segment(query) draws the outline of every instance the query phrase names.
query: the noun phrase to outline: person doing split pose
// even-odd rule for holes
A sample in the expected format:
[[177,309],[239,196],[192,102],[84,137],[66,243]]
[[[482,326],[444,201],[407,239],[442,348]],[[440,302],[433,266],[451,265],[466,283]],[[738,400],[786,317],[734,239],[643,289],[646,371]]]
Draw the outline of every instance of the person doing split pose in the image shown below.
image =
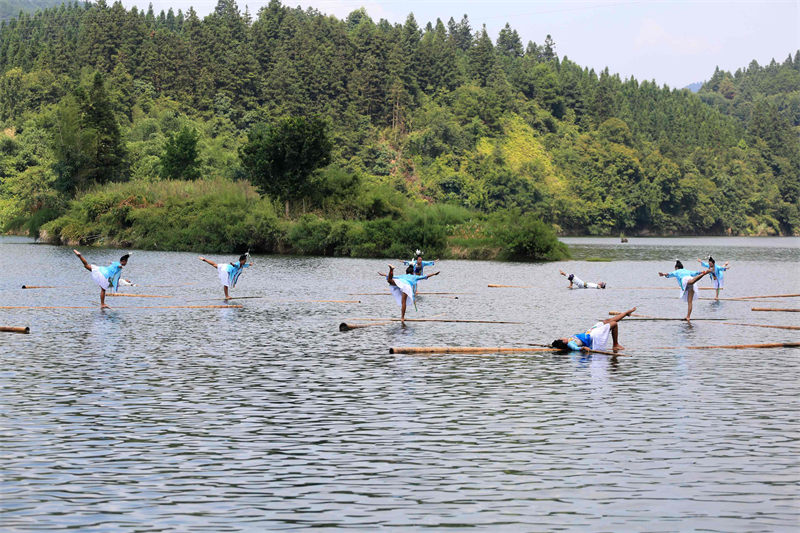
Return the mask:
[[239,258],[238,262],[234,263],[222,263],[218,264],[201,256],[200,260],[216,268],[218,272],[219,279],[224,288],[225,300],[230,299],[229,292],[229,288],[234,288],[240,276],[244,269],[252,266],[252,262],[247,263],[248,254],[242,254]]
[[568,278],[569,282],[568,289],[576,288],[580,289],[583,288],[606,289],[606,283],[602,281],[595,283],[589,282],[585,282],[573,274],[567,275],[563,270],[559,270],[560,274]]
[[724,272],[728,270],[729,261],[721,266],[717,266],[713,257],[709,256],[708,261],[698,260],[702,266],[712,271],[710,276],[713,286],[716,290],[716,294],[715,299],[719,300],[719,292],[723,287],[723,280]]
[[105,297],[107,289],[115,292],[120,284],[125,285],[134,285],[128,280],[121,278],[122,268],[126,265],[130,254],[123,255],[118,262],[113,262],[108,266],[102,267],[88,263],[78,250],[72,250],[81,261],[84,267],[91,272],[92,278],[100,288],[100,304],[101,308],[110,308],[105,303]]
[[694,289],[694,284],[707,274],[711,273],[711,270],[697,271],[692,271],[685,269],[679,259],[675,265],[675,271],[668,273],[658,272],[659,276],[667,278],[675,278],[681,289],[681,293],[680,298],[687,303],[687,313],[685,320],[688,322],[692,313],[693,301],[697,297],[697,293]]
[[394,276],[394,265],[388,265],[389,269],[388,274],[378,273],[379,275],[384,276],[391,287],[392,293],[396,301],[401,307],[401,323],[404,323],[407,301],[410,297],[412,304],[414,303],[417,287],[419,281],[428,279],[439,274],[438,271],[428,275],[422,276],[411,274],[406,274],[398,276]]
[[618,324],[621,320],[630,315],[636,310],[636,306],[630,309],[613,317],[597,323],[584,333],[579,333],[567,338],[562,338],[554,340],[551,345],[554,348],[566,350],[603,350],[607,344],[609,333],[611,334],[613,342],[612,350],[616,352],[625,349],[618,343]]

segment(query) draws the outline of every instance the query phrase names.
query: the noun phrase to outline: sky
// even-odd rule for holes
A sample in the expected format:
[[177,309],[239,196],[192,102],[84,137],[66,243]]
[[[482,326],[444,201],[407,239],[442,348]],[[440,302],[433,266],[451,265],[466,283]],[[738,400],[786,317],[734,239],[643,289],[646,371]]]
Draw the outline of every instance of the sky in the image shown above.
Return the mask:
[[[384,18],[393,23],[403,23],[410,12],[421,27],[439,18],[446,23],[452,16],[457,22],[466,13],[474,31],[485,25],[493,41],[507,22],[519,33],[524,45],[530,40],[542,45],[548,33],[553,37],[559,57],[566,56],[575,63],[599,71],[606,67],[624,78],[632,76],[640,81],[651,80],[677,88],[709,79],[716,67],[730,71],[745,67],[753,60],[764,66],[774,59],[780,63],[800,48],[800,0],[719,0],[504,0],[484,1],[462,0],[282,0],[283,5],[315,8],[321,12],[342,19],[355,9],[363,6],[374,21]],[[155,11],[194,7],[201,17],[213,10],[217,0],[151,0]],[[242,12],[247,5],[253,17],[269,0],[236,0]],[[147,0],[122,0],[126,7],[147,7]]]

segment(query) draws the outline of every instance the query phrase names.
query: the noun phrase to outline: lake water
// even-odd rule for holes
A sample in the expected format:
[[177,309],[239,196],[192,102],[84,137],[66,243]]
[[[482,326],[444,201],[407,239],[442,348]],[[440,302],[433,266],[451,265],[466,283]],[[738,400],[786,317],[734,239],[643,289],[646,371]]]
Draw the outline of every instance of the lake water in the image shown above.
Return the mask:
[[[0,237],[0,306],[90,306],[85,309],[0,309],[0,325],[31,326],[31,335],[0,333],[0,524],[2,530],[163,531],[395,530],[580,531],[796,531],[800,523],[800,349],[690,350],[686,346],[799,341],[800,331],[727,325],[717,321],[622,321],[619,334],[627,357],[552,353],[389,355],[390,346],[524,346],[583,331],[612,311],[635,306],[644,315],[681,318],[686,314],[675,280],[658,278],[657,271],[670,271],[677,256],[689,267],[707,253],[730,263],[724,297],[800,293],[800,238],[713,238],[633,239],[623,246],[614,239],[568,238],[575,260],[548,264],[441,261],[442,275],[420,283],[420,290],[469,294],[421,296],[408,316],[519,321],[524,324],[396,323],[340,333],[339,323],[359,317],[398,317],[399,309],[389,295],[349,295],[387,291],[384,260],[256,256],[254,267],[244,272],[233,294],[266,298],[238,300],[242,309],[133,309],[141,306],[222,304],[216,272],[193,254],[135,251],[124,273],[142,286],[126,290],[172,298],[107,298],[113,310],[98,310],[99,291],[69,248],[34,244],[24,238]],[[800,325],[798,313],[752,312],[752,306],[798,308],[799,298],[782,298],[759,302],[697,300],[692,318],[725,318],[738,323]],[[568,290],[559,268],[608,285],[607,290]],[[106,264],[122,255],[117,250],[81,249],[91,263]],[[20,290],[22,284],[62,286],[58,289]],[[486,287],[490,283],[531,286],[523,289]],[[300,302],[325,299],[361,301],[357,303]],[[208,255],[215,260],[232,261],[234,256]]]

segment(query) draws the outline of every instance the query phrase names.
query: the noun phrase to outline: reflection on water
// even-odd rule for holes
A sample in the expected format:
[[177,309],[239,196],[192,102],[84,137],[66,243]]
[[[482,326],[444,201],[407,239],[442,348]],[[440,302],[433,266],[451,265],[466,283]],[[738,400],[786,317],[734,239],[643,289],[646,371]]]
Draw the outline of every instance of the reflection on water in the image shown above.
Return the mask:
[[[407,323],[338,332],[338,324],[346,318],[398,316],[392,297],[347,294],[386,291],[378,272],[384,260],[256,257],[234,293],[267,297],[239,301],[243,309],[133,309],[140,306],[179,305],[199,298],[221,303],[215,273],[190,253],[135,252],[125,274],[142,285],[133,291],[172,297],[163,299],[111,298],[112,311],[97,310],[98,292],[69,249],[27,244],[23,238],[0,240],[0,305],[87,305],[89,309],[0,309],[0,325],[30,325],[33,334],[0,336],[4,364],[0,372],[0,521],[6,529],[257,531],[305,528],[360,529],[478,526],[488,530],[645,530],[789,531],[798,525],[798,351],[789,350],[687,350],[694,345],[797,341],[797,331],[724,325],[718,322],[624,321],[619,333],[629,357],[541,354],[389,356],[389,346],[422,345],[521,346],[581,331],[611,311],[638,305],[641,314],[680,317],[686,312],[672,280],[657,278],[678,256],[686,263],[710,253],[731,264],[724,296],[800,293],[797,239],[635,239],[623,246],[612,240],[568,239],[577,258],[604,257],[615,261],[524,264],[442,261],[442,275],[422,284],[421,291],[472,292],[456,299],[422,294],[414,316],[521,321],[525,324]],[[727,318],[730,322],[798,325],[795,313],[753,313],[749,302],[699,300],[692,316]],[[558,268],[610,284],[608,290],[567,290]],[[87,249],[88,261],[101,263],[117,258],[117,250]],[[286,301],[361,298],[360,305]],[[532,289],[488,289],[487,283],[530,285]],[[24,283],[68,287],[48,290],[19,290]],[[763,306],[798,307],[795,298]],[[161,287],[178,277],[192,286]]]

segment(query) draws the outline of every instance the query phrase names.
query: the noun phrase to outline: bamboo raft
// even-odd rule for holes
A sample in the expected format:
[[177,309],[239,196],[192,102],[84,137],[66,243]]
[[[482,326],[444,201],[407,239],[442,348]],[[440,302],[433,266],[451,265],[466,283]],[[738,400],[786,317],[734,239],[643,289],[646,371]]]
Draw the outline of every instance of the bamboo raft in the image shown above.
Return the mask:
[[[448,319],[426,318],[414,319],[406,318],[404,322],[433,322],[456,323],[471,323],[494,324],[524,324],[524,322],[508,321],[477,320],[461,319]],[[356,320],[378,322],[400,322],[401,318],[373,318],[368,317],[364,318],[353,318],[349,320]]]
[[[476,347],[454,346],[444,346],[442,347],[392,347],[388,350],[390,354],[428,354],[451,353],[529,353],[548,352],[552,353],[561,352],[566,352],[570,351],[553,348],[537,347]],[[614,356],[624,356],[628,354],[585,349],[581,352],[593,353]]]
[[722,322],[722,324],[729,325],[733,325],[753,327],[770,328],[778,329],[795,330],[800,330],[800,326],[778,325],[772,325],[752,324],[740,323]]
[[30,334],[30,328],[28,327],[3,326],[0,326],[0,332],[7,332],[25,334]]
[[158,295],[141,294],[125,293],[107,293],[106,296],[115,297],[126,297],[149,298],[171,298],[174,296]]
[[[123,307],[118,307],[113,309],[202,309],[225,308],[241,308],[244,306],[238,305],[173,305],[169,306],[145,306]],[[95,309],[99,306],[0,306],[0,309],[77,309]]]
[[796,308],[761,308],[755,307],[750,309],[752,310],[750,311],[763,311],[784,312],[800,312],[800,309]]

